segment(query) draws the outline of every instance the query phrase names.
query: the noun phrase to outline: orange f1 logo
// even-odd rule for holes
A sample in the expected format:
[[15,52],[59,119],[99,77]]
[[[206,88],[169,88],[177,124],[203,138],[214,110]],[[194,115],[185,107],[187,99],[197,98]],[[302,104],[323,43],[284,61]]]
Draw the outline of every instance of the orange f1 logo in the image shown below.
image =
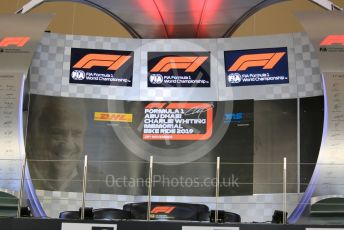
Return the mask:
[[30,37],[4,37],[0,42],[0,47],[5,47],[12,46],[23,47],[30,39]]
[[115,71],[119,69],[123,64],[131,58],[131,56],[121,55],[100,54],[89,54],[87,55],[86,55],[73,66],[73,68],[91,69],[93,67],[100,66],[104,67],[108,67],[107,71],[108,70],[112,70]]
[[251,67],[263,67],[263,69],[272,69],[281,59],[285,54],[285,52],[277,52],[275,53],[254,54],[252,54],[244,55],[238,58],[235,62],[228,70],[229,71],[244,71]]
[[156,214],[160,213],[169,214],[176,208],[172,206],[156,206],[151,212],[151,214]]
[[320,46],[327,46],[331,45],[336,44],[344,45],[344,35],[329,35],[321,41]]
[[194,72],[209,58],[205,56],[186,56],[182,57],[166,57],[160,60],[150,71],[151,72],[167,72],[171,70],[172,69],[184,69],[186,73],[187,72]]

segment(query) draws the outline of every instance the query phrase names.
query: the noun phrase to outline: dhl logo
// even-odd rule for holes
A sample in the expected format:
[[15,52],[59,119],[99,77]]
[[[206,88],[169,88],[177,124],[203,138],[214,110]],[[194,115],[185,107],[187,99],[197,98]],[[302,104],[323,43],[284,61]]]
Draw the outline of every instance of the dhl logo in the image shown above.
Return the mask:
[[209,58],[205,56],[184,56],[182,57],[165,57],[160,60],[150,71],[151,72],[167,72],[171,70],[172,69],[182,69],[186,72],[194,72]]
[[156,206],[156,208],[155,206],[151,212],[151,214],[156,214],[160,213],[169,214],[176,208],[172,206]]
[[132,56],[120,55],[100,54],[87,54],[73,66],[73,68],[90,69],[94,67],[100,66],[101,67],[108,67],[107,71],[108,70],[110,70],[115,71],[122,67],[131,57]]
[[116,113],[111,113],[99,112],[95,112],[94,115],[94,120],[97,121],[104,121],[121,122],[126,122],[131,123],[133,119],[133,115],[132,114]]
[[335,44],[337,44],[344,45],[344,35],[329,35],[323,39],[320,44],[322,46],[329,46]]
[[238,58],[235,62],[228,70],[229,71],[244,71],[251,67],[261,67],[264,69],[271,69],[275,67],[275,66],[281,59],[286,53],[284,52],[277,52],[275,53],[254,54],[252,54],[244,55]]
[[4,47],[13,46],[21,47],[25,46],[25,45],[30,39],[30,37],[4,37],[0,42],[0,47]]

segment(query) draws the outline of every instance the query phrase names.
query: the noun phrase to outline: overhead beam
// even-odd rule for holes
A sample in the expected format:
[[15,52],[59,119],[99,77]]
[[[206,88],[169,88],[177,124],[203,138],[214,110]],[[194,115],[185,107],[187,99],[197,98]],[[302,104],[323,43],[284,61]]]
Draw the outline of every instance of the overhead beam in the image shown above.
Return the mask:
[[31,0],[26,4],[19,10],[15,13],[19,14],[23,14],[27,13],[33,9],[44,3],[51,2],[72,2],[81,3],[95,8],[107,14],[115,20],[126,29],[133,38],[142,38],[135,30],[119,17],[110,11],[101,6],[100,6],[89,0]]
[[340,7],[334,4],[332,1],[328,0],[310,0],[310,1],[315,3],[320,6],[330,11],[343,11],[343,8]]

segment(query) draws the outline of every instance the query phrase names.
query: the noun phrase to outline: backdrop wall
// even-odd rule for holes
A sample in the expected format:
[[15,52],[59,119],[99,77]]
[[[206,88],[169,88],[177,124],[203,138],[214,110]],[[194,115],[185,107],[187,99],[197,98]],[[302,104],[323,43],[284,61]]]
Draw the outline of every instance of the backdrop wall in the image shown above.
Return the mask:
[[[120,100],[139,101],[202,101],[206,102],[251,100],[255,100],[253,108],[254,113],[254,140],[252,144],[254,164],[253,177],[253,193],[264,193],[259,195],[228,197],[221,198],[221,208],[237,212],[242,215],[244,221],[265,221],[270,219],[274,209],[282,209],[281,195],[272,193],[281,191],[282,187],[277,185],[264,186],[263,184],[281,183],[282,170],[261,167],[258,163],[267,163],[272,164],[281,163],[283,156],[287,156],[290,162],[295,166],[290,168],[288,179],[292,186],[288,186],[288,191],[297,193],[288,195],[288,209],[290,213],[299,201],[298,188],[299,174],[297,165],[300,155],[298,133],[298,102],[299,98],[312,97],[322,95],[321,80],[317,61],[314,55],[314,51],[306,35],[302,33],[282,35],[224,39],[213,39],[191,40],[178,39],[164,40],[140,40],[66,35],[46,34],[36,52],[30,69],[30,87],[32,98],[37,97],[50,96],[78,98],[86,101],[91,99],[108,100],[107,104],[116,103]],[[245,86],[226,87],[226,80],[224,51],[268,49],[286,46],[288,56],[287,60],[289,77],[289,83]],[[109,85],[70,84],[70,70],[71,48],[79,48],[130,51],[134,51],[134,58],[132,87],[128,87]],[[210,52],[210,87],[197,87],[185,88],[177,87],[153,88],[147,86],[147,62],[148,52]],[[58,210],[64,210],[77,209],[80,205],[77,192],[53,192],[46,190],[39,190],[38,194],[49,215],[56,216]],[[146,201],[146,196],[92,194],[88,195],[88,204],[95,207],[120,207],[124,202],[141,201]],[[210,207],[214,207],[214,199],[204,196],[198,197],[172,196],[154,196],[153,201],[181,201],[207,203]],[[66,203],[57,202],[61,198],[70,200]],[[314,154],[312,150],[304,154]],[[91,149],[88,142],[88,152]],[[266,210],[262,215],[261,209]],[[94,147],[93,152],[98,152]]]

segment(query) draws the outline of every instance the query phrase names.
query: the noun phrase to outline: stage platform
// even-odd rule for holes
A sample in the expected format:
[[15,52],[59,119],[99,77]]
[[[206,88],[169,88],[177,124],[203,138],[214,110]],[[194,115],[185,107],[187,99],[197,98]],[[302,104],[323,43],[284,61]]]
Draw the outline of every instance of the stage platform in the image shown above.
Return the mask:
[[274,230],[295,230],[318,229],[320,230],[325,228],[332,229],[344,229],[344,225],[286,225],[278,224],[256,223],[226,224],[219,224],[195,222],[156,221],[118,221],[89,221],[87,220],[81,221],[76,220],[70,221],[55,219],[15,218],[7,218],[5,219],[0,219],[0,229],[3,230],[77,230],[200,230]]

